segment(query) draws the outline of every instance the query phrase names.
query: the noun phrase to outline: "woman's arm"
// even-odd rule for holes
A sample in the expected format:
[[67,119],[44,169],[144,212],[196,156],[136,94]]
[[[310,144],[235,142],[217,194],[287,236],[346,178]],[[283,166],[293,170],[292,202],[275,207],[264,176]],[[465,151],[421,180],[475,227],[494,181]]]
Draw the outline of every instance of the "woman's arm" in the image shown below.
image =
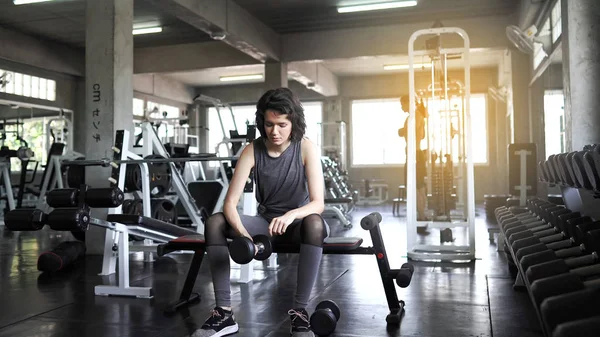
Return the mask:
[[307,178],[309,197],[310,202],[301,207],[289,211],[285,214],[272,220],[269,227],[269,234],[274,235],[283,234],[289,225],[296,219],[302,219],[311,214],[321,214],[324,209],[324,180],[320,157],[317,147],[313,142],[307,139],[303,139],[302,144],[302,155]]
[[309,197],[310,202],[302,207],[290,211],[293,215],[295,219],[302,219],[311,214],[321,214],[324,209],[324,179],[320,155],[316,145],[308,139],[304,139],[302,142],[302,152],[306,175],[307,177]]
[[249,143],[243,150],[237,163],[224,201],[223,212],[226,219],[236,232],[251,239],[251,237],[243,225],[237,210],[237,206],[250,173],[255,164],[254,161],[254,153],[253,144]]

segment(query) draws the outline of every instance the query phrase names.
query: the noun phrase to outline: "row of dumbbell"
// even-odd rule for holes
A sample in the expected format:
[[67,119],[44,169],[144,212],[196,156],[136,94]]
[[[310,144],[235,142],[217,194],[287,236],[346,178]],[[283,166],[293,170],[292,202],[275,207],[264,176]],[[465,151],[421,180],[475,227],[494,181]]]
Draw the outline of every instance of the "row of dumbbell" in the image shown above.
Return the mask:
[[321,159],[325,180],[325,184],[332,198],[350,198],[354,197],[352,189],[348,181],[347,172],[343,172],[339,170],[337,163],[326,157],[322,157],[322,161]]
[[[600,222],[546,201],[534,199],[529,201],[526,208],[511,207],[513,208],[500,207],[495,211],[500,227],[506,238],[506,242],[529,285],[529,290],[536,306],[539,310],[548,332],[554,331],[554,336],[564,336],[565,329],[570,333],[590,328],[589,322],[600,316],[600,258]],[[597,305],[587,305],[593,302]]]
[[589,145],[584,147],[583,151],[576,151],[554,155],[550,155],[546,161],[539,162],[538,165],[540,180],[544,182],[566,186],[577,188],[583,188],[600,192],[600,181],[598,169],[600,162],[600,145]]

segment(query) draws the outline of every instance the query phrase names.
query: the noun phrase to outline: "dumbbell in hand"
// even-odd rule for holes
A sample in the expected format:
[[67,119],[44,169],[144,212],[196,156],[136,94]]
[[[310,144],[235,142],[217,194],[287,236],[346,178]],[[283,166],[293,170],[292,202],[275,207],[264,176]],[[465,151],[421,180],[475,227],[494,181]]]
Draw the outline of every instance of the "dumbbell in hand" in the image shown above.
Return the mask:
[[341,314],[341,311],[339,307],[334,301],[330,300],[326,300],[321,302],[316,306],[315,311],[310,318],[310,325],[312,329],[315,334],[322,337],[331,335],[335,330]]
[[229,247],[230,255],[234,262],[241,264],[248,264],[254,259],[261,261],[269,258],[272,253],[272,245],[267,235],[255,235],[252,240],[244,236],[236,237],[231,243]]

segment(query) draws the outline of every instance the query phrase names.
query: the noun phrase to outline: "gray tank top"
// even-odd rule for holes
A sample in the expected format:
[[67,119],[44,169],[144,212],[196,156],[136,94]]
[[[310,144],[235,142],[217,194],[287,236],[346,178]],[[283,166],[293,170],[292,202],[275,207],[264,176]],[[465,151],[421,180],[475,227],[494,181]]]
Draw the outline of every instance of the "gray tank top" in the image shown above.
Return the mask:
[[301,141],[293,142],[290,145],[279,157],[271,157],[268,153],[263,137],[253,140],[255,165],[254,170],[254,176],[256,184],[256,198],[259,204],[258,209],[258,213],[264,217],[270,219],[284,214],[288,211],[306,205],[309,201],[309,197],[307,181],[304,166],[302,160]]

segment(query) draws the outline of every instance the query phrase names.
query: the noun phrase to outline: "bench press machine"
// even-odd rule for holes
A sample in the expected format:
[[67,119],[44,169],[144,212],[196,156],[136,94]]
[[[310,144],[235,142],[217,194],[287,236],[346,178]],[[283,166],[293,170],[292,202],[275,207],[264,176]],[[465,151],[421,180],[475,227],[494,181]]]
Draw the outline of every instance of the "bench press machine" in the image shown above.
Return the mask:
[[[361,225],[364,229],[369,231],[373,243],[372,247],[362,247],[363,239],[358,237],[342,237],[326,238],[323,247],[323,254],[375,255],[384,289],[388,306],[390,311],[386,318],[387,324],[399,325],[404,312],[405,301],[399,300],[394,283],[394,278],[401,288],[409,286],[412,275],[412,270],[408,279],[404,278],[400,283],[400,276],[405,276],[405,270],[399,269],[390,269],[381,231],[379,225],[382,216],[377,213],[369,215],[361,220]],[[193,251],[194,255],[179,299],[165,309],[166,313],[173,313],[178,309],[200,299],[199,294],[191,293],[202,262],[205,251],[205,242],[203,237],[194,235],[181,237],[159,245],[157,252],[160,257],[176,251]],[[300,246],[292,244],[272,244],[273,253],[299,253]],[[371,220],[378,215],[377,223]]]

